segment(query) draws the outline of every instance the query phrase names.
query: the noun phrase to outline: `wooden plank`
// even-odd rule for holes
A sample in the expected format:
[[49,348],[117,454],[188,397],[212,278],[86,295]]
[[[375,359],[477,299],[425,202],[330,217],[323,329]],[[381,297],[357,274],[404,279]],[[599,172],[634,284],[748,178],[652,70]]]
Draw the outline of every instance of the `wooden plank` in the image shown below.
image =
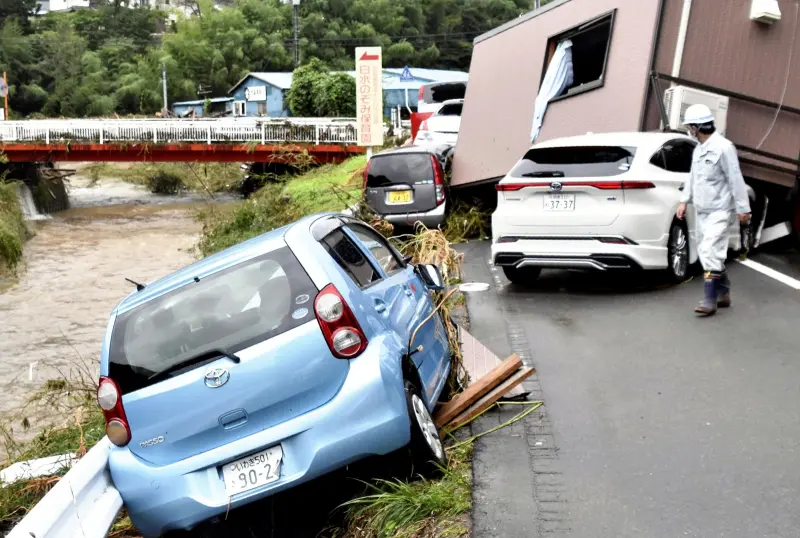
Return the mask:
[[508,391],[522,383],[523,380],[531,376],[535,371],[535,369],[526,367],[519,370],[500,385],[487,394],[450,422],[445,424],[444,427],[449,430],[454,430],[466,424],[475,417],[490,407],[504,396]]
[[[500,358],[476,339],[466,330],[459,325],[459,339],[461,346],[463,361],[463,365],[469,377],[469,386],[486,375],[502,362]],[[524,391],[521,386],[517,386],[504,397],[506,399],[523,399],[529,392]]]
[[515,353],[493,369],[487,374],[470,385],[464,392],[457,395],[450,401],[443,405],[436,414],[434,418],[436,425],[440,426],[447,423],[473,404],[491,390],[510,376],[522,366],[522,361]]

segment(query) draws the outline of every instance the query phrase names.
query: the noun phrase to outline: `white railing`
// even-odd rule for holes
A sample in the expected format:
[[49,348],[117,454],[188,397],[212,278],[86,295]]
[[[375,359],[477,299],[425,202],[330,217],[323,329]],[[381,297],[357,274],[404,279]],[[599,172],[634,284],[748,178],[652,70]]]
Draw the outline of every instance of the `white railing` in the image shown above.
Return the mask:
[[68,471],[40,502],[36,504],[23,520],[12,529],[6,538],[101,538],[107,535],[123,504],[120,494],[113,485],[108,467],[108,456],[111,445],[107,438],[104,438],[96,445]]
[[352,118],[306,118],[260,119],[251,118],[231,119],[218,119],[175,120],[171,119],[123,120],[88,119],[0,121],[0,142],[57,144],[68,142],[101,144],[112,143],[146,143],[151,144],[178,143],[257,143],[264,144],[287,143],[310,144],[356,144],[356,121]]

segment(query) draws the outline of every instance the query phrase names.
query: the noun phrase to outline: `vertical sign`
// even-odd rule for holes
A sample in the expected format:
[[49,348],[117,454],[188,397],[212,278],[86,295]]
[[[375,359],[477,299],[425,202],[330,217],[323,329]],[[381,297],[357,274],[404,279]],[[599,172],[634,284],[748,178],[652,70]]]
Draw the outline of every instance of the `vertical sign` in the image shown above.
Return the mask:
[[357,128],[358,146],[383,146],[383,111],[382,88],[382,58],[381,47],[357,47],[355,51],[356,67]]

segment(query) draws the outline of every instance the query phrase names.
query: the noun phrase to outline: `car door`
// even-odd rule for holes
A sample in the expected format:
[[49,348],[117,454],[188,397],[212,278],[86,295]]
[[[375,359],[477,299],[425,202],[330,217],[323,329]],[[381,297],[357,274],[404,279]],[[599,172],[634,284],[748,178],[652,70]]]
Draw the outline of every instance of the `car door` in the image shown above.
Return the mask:
[[[688,139],[673,139],[662,146],[652,157],[650,163],[667,173],[661,174],[661,179],[675,188],[676,194],[670,208],[670,220],[679,203],[681,194],[689,184],[692,161],[692,157],[696,142]],[[696,232],[695,228],[696,216],[694,206],[690,204],[687,208],[685,217],[687,229],[690,239],[690,259],[695,259],[696,243]]]
[[[356,240],[370,260],[379,268],[383,278],[381,282],[364,289],[364,293],[369,295],[374,304],[379,306],[382,315],[393,322],[396,329],[405,341],[409,342],[413,332],[427,316],[433,308],[425,287],[411,265],[405,263],[402,258],[385,238],[372,229],[352,220],[346,227],[347,232]],[[426,401],[430,401],[436,388],[437,374],[440,378],[442,365],[435,359],[437,351],[433,341],[435,337],[435,324],[428,322],[421,326],[413,343],[414,347],[423,344],[422,352],[414,353],[412,357],[423,383]],[[441,350],[441,343],[437,349]]]

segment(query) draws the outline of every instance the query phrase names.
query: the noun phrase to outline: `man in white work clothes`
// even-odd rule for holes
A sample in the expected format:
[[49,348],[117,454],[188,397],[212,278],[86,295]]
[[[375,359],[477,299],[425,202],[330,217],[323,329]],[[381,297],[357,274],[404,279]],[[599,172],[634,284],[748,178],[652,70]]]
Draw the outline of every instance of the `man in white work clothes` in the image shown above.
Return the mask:
[[695,309],[696,313],[708,316],[716,313],[717,307],[730,307],[730,283],[725,266],[729,241],[729,230],[737,217],[739,221],[745,223],[749,221],[751,210],[745,182],[741,173],[736,150],[733,144],[716,131],[712,114],[707,106],[699,104],[691,106],[686,110],[683,123],[688,126],[690,133],[700,142],[694,150],[690,176],[682,194],[681,202],[677,210],[677,218],[684,219],[688,202],[692,203],[696,210],[697,249],[699,258],[705,273],[704,299]]

